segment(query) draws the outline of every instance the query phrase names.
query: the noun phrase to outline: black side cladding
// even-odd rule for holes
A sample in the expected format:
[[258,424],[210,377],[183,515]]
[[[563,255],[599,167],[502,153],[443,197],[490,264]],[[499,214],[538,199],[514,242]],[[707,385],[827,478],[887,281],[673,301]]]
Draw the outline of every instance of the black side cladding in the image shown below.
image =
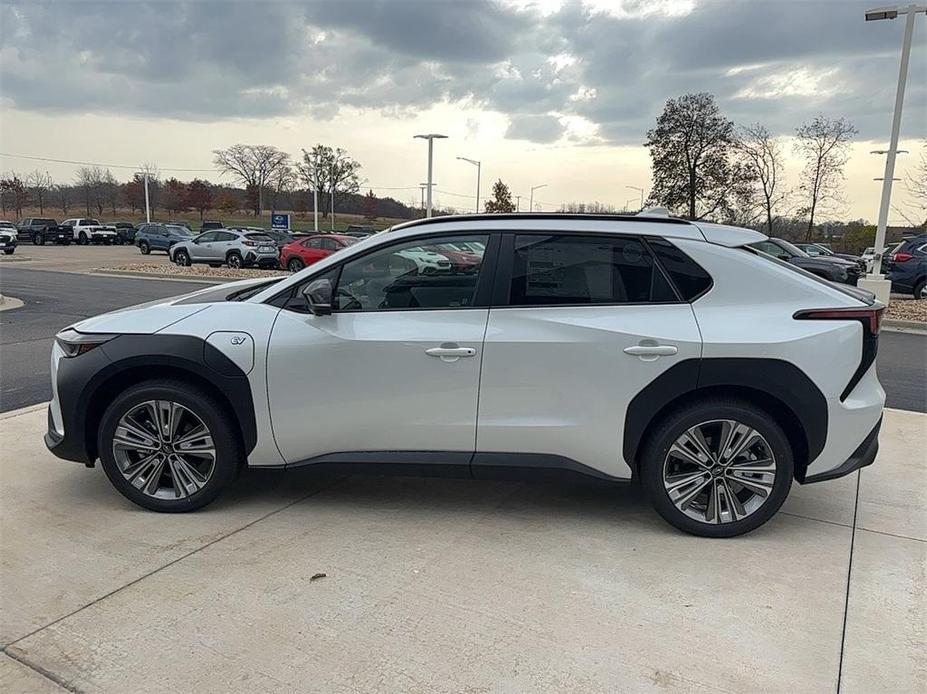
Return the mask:
[[59,457],[86,463],[93,462],[95,441],[88,440],[87,424],[91,406],[100,390],[129,370],[144,370],[149,378],[155,379],[177,371],[186,372],[205,380],[225,398],[238,420],[246,453],[254,449],[257,438],[253,399],[247,375],[226,356],[200,338],[191,336],[156,334],[152,335],[120,335],[98,348],[77,357],[60,359],[58,370],[58,393],[65,433],[63,438],[50,431],[46,441],[53,453]]
[[754,358],[704,358],[686,360],[676,364],[658,377],[632,399],[627,410],[623,444],[623,456],[629,464],[635,461],[647,428],[661,410],[677,399],[700,390],[727,387],[751,389],[775,398],[791,411],[802,427],[808,445],[808,462],[813,461],[824,448],[827,433],[828,419],[826,398],[810,378],[794,365],[781,360]]

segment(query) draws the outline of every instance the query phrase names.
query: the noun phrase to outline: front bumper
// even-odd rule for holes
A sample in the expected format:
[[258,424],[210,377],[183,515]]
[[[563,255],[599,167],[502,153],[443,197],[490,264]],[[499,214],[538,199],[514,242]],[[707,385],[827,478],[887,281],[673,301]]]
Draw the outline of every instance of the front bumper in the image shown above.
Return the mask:
[[6,236],[0,236],[0,248],[15,248],[17,245],[17,240],[14,238]]
[[881,416],[873,429],[847,460],[835,468],[821,473],[806,476],[803,482],[805,484],[829,480],[842,477],[873,463],[878,452],[878,437],[882,421]]

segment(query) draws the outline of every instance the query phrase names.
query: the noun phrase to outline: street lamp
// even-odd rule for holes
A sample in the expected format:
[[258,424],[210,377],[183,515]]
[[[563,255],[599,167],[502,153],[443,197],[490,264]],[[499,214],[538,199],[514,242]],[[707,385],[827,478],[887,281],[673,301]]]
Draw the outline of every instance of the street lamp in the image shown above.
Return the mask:
[[872,270],[859,284],[876,294],[877,298],[885,304],[889,303],[891,285],[880,272],[882,255],[885,239],[895,162],[897,153],[902,109],[916,13],[927,13],[927,5],[910,4],[906,6],[890,6],[871,9],[865,12],[865,21],[874,21],[897,18],[901,14],[907,15],[905,25],[889,148],[886,152],[886,160],[875,243]]
[[476,201],[475,212],[479,213],[480,182],[481,168],[481,163],[480,161],[458,156],[457,159],[471,163],[477,167],[477,176],[476,197]]
[[432,198],[433,184],[432,180],[433,164],[433,143],[434,139],[448,139],[446,135],[431,133],[433,134],[423,134],[415,135],[413,139],[426,139],[428,143],[427,187],[427,198],[426,217],[430,218],[432,215]]
[[535,186],[530,188],[529,205],[529,213],[534,211],[533,201],[534,191],[542,188],[547,187],[548,184],[540,184],[542,185]]
[[640,195],[640,210],[643,210],[644,206],[644,190],[643,188],[631,185],[626,185],[625,188],[633,189],[639,191]]
[[146,222],[149,223],[151,222],[150,208],[149,197],[149,176],[148,169],[146,168],[139,173],[143,175],[144,181],[145,204],[146,216]]

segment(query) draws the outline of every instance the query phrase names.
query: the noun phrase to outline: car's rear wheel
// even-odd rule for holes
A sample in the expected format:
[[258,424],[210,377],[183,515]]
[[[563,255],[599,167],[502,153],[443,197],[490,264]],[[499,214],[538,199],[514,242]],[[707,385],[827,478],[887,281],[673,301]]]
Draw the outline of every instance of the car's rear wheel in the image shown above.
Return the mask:
[[927,299],[927,280],[922,280],[914,287],[913,294],[915,299]]
[[141,241],[139,244],[139,249],[142,254],[146,255],[150,253],[150,245],[145,241]]
[[641,466],[641,480],[656,510],[672,525],[691,534],[709,537],[729,537],[744,534],[761,526],[778,511],[788,494],[793,476],[793,459],[790,445],[782,429],[762,410],[744,401],[719,399],[698,402],[673,412],[661,422],[645,444]]
[[174,257],[174,262],[179,266],[187,267],[191,265],[191,260],[189,255],[185,250],[180,249],[175,252]]
[[15,249],[14,248],[10,248],[8,249],[4,249],[3,253],[7,255],[11,255],[14,253]]
[[103,468],[113,485],[126,497],[142,507],[163,512],[180,512],[198,509],[213,501],[234,477],[243,458],[237,436],[223,407],[214,397],[187,383],[166,380],[145,382],[130,388],[115,399],[103,416],[98,435],[98,448]]
[[86,245],[89,243],[89,239],[85,232],[80,232],[79,234],[78,241],[80,245]]
[[228,254],[226,261],[229,267],[232,268],[238,269],[243,267],[244,263],[241,255],[236,252],[233,252]]
[[33,244],[39,246],[44,245],[45,241],[44,235],[40,232],[33,235]]
[[301,271],[305,267],[305,263],[301,259],[297,257],[293,257],[288,261],[287,265],[287,269],[291,272],[295,273]]

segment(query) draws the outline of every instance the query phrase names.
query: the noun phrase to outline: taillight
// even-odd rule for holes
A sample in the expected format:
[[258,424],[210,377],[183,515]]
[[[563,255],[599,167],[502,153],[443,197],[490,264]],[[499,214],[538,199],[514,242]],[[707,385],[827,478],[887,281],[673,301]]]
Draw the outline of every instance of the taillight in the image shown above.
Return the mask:
[[875,361],[878,347],[878,338],[881,321],[885,306],[877,303],[875,306],[867,308],[815,309],[800,311],[794,314],[794,318],[800,320],[858,320],[863,326],[862,350],[859,364],[840,396],[840,401],[844,402],[849,395]]
[[258,244],[257,242],[248,240],[246,240],[242,243],[246,246],[252,247],[256,247]]
[[863,309],[852,308],[826,309],[813,309],[797,312],[793,317],[798,320],[857,320],[861,322],[871,335],[878,335],[885,306],[880,304],[875,307]]
[[905,262],[912,259],[913,255],[909,253],[905,252],[898,252],[892,256],[892,262]]

